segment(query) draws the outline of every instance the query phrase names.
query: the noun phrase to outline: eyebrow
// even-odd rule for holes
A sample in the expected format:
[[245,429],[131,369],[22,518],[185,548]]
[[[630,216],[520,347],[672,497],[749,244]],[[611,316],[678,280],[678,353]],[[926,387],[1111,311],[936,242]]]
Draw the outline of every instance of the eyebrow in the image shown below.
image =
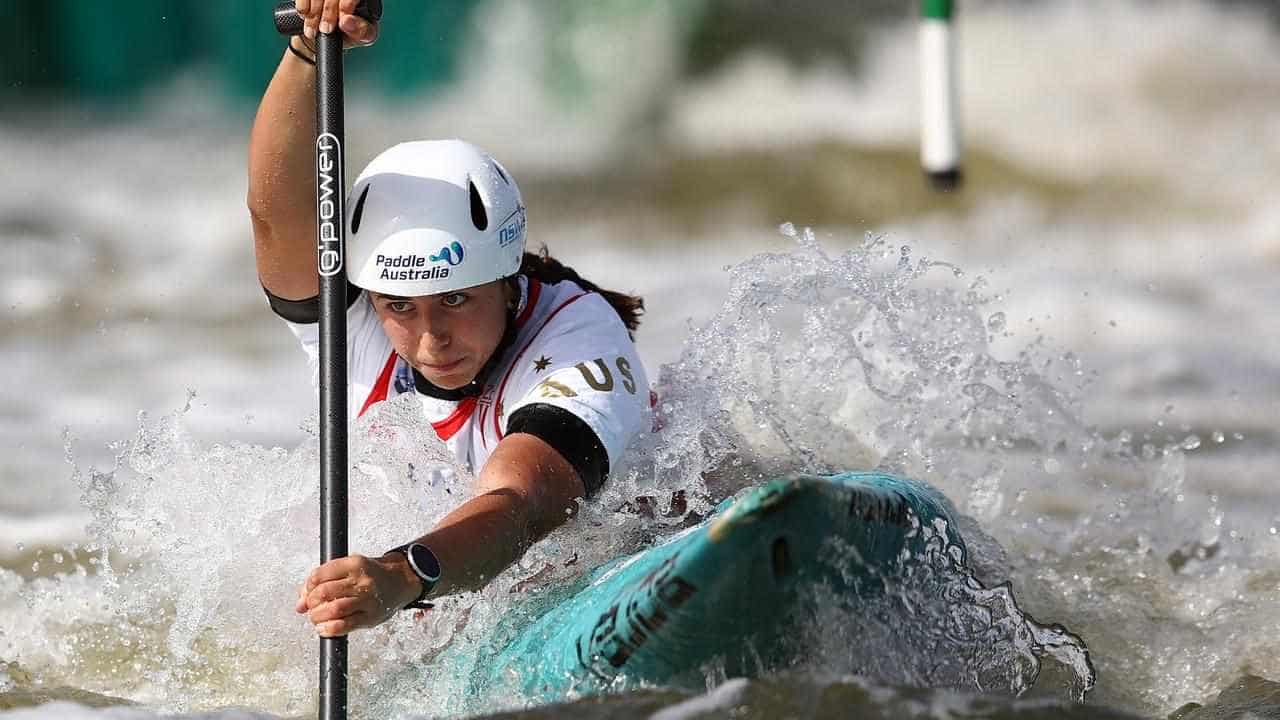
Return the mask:
[[392,295],[374,292],[373,295],[380,299],[395,301],[408,301],[412,299],[405,296]]

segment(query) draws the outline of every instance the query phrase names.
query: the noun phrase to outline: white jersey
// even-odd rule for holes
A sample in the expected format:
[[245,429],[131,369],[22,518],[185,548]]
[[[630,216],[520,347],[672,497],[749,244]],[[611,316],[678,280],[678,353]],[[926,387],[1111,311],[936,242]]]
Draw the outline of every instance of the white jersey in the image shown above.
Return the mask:
[[[349,415],[352,421],[376,403],[406,392],[415,392],[436,432],[460,461],[477,473],[505,434],[508,417],[521,408],[538,402],[563,408],[586,423],[595,433],[607,452],[609,467],[615,467],[624,449],[638,433],[651,429],[653,399],[643,365],[621,319],[601,294],[586,291],[570,280],[549,284],[520,276],[521,300],[516,313],[517,336],[488,376],[479,394],[456,401],[434,398],[416,391],[411,367],[394,351],[365,293],[347,310]],[[318,384],[319,349],[318,325],[286,322],[300,341],[313,370],[313,383]]]

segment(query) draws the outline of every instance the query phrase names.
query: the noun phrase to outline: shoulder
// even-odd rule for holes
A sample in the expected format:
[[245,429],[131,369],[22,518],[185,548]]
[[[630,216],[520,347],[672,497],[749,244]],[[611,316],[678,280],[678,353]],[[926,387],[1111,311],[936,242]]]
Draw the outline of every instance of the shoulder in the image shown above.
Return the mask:
[[625,326],[613,308],[601,294],[585,290],[573,281],[565,280],[554,284],[531,282],[530,299],[536,294],[536,308],[522,330],[522,334],[528,333],[530,340],[546,341],[573,335],[576,342],[596,342],[605,340],[633,345]]
[[648,378],[624,324],[606,300],[599,293],[587,292],[570,281],[542,286],[536,323],[522,330],[522,341],[508,366],[498,396],[498,414],[506,420],[520,409],[534,405],[558,407],[583,421],[600,440],[613,463],[632,436],[649,425]]

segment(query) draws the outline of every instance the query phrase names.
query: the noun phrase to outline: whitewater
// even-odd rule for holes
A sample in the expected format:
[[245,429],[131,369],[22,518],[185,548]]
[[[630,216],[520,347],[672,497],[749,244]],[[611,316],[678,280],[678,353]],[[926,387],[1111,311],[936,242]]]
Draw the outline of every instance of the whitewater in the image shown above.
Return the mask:
[[[1279,214],[1267,190],[1280,184],[1280,34],[1263,13],[1196,2],[1096,2],[1061,4],[966,3],[959,18],[967,187],[951,197],[932,197],[918,174],[915,22],[876,27],[856,73],[834,61],[797,66],[764,51],[746,53],[708,77],[682,78],[675,67],[682,15],[659,2],[624,29],[590,24],[570,44],[584,72],[572,103],[538,71],[548,39],[535,32],[499,32],[473,46],[460,81],[430,99],[393,103],[349,91],[347,129],[352,167],[401,138],[462,135],[494,152],[520,178],[529,206],[529,236],[598,284],[647,298],[638,345],[659,393],[664,424],[573,525],[553,535],[485,592],[453,602],[428,619],[403,618],[353,640],[354,716],[407,718],[503,712],[543,718],[515,697],[470,698],[434,659],[494,627],[518,594],[572,579],[585,568],[679,530],[678,490],[697,513],[739,488],[785,471],[880,467],[933,483],[966,515],[977,575],[991,589],[1006,582],[1020,614],[1063,626],[1087,644],[1097,683],[1078,707],[1079,672],[1014,631],[997,639],[1005,673],[1033,684],[1024,695],[977,694],[958,669],[884,633],[853,636],[849,617],[814,617],[822,652],[790,673],[751,681],[708,674],[705,695],[648,688],[555,711],[575,717],[827,716],[940,717],[1164,717],[1190,702],[1209,706],[1184,717],[1280,710],[1280,510],[1274,485],[1280,400]],[[10,376],[0,389],[0,718],[306,717],[314,713],[316,641],[291,606],[297,583],[317,557],[315,398],[298,348],[257,287],[244,194],[248,118],[201,102],[207,81],[197,70],[147,97],[140,115],[94,117],[67,110],[11,111],[0,126],[2,259],[0,360]],[[377,415],[394,433],[354,433],[351,549],[368,554],[401,542],[444,513],[464,489],[420,470],[450,463],[408,408],[390,402]],[[498,28],[536,28],[532,3],[492,2],[475,22]],[[654,518],[614,512],[636,496],[657,498]]]

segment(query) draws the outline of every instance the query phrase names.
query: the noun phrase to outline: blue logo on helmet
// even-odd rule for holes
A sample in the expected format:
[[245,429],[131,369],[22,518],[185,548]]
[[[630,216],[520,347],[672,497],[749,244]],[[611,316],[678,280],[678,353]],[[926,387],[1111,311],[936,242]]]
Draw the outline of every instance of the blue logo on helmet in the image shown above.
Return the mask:
[[448,246],[442,248],[438,254],[434,254],[429,257],[432,262],[446,261],[450,266],[457,266],[464,260],[464,253],[463,248],[459,242],[455,241]]
[[523,206],[519,206],[509,217],[507,222],[500,229],[498,233],[499,247],[506,247],[512,243],[522,238],[525,232],[526,222],[525,210]]

